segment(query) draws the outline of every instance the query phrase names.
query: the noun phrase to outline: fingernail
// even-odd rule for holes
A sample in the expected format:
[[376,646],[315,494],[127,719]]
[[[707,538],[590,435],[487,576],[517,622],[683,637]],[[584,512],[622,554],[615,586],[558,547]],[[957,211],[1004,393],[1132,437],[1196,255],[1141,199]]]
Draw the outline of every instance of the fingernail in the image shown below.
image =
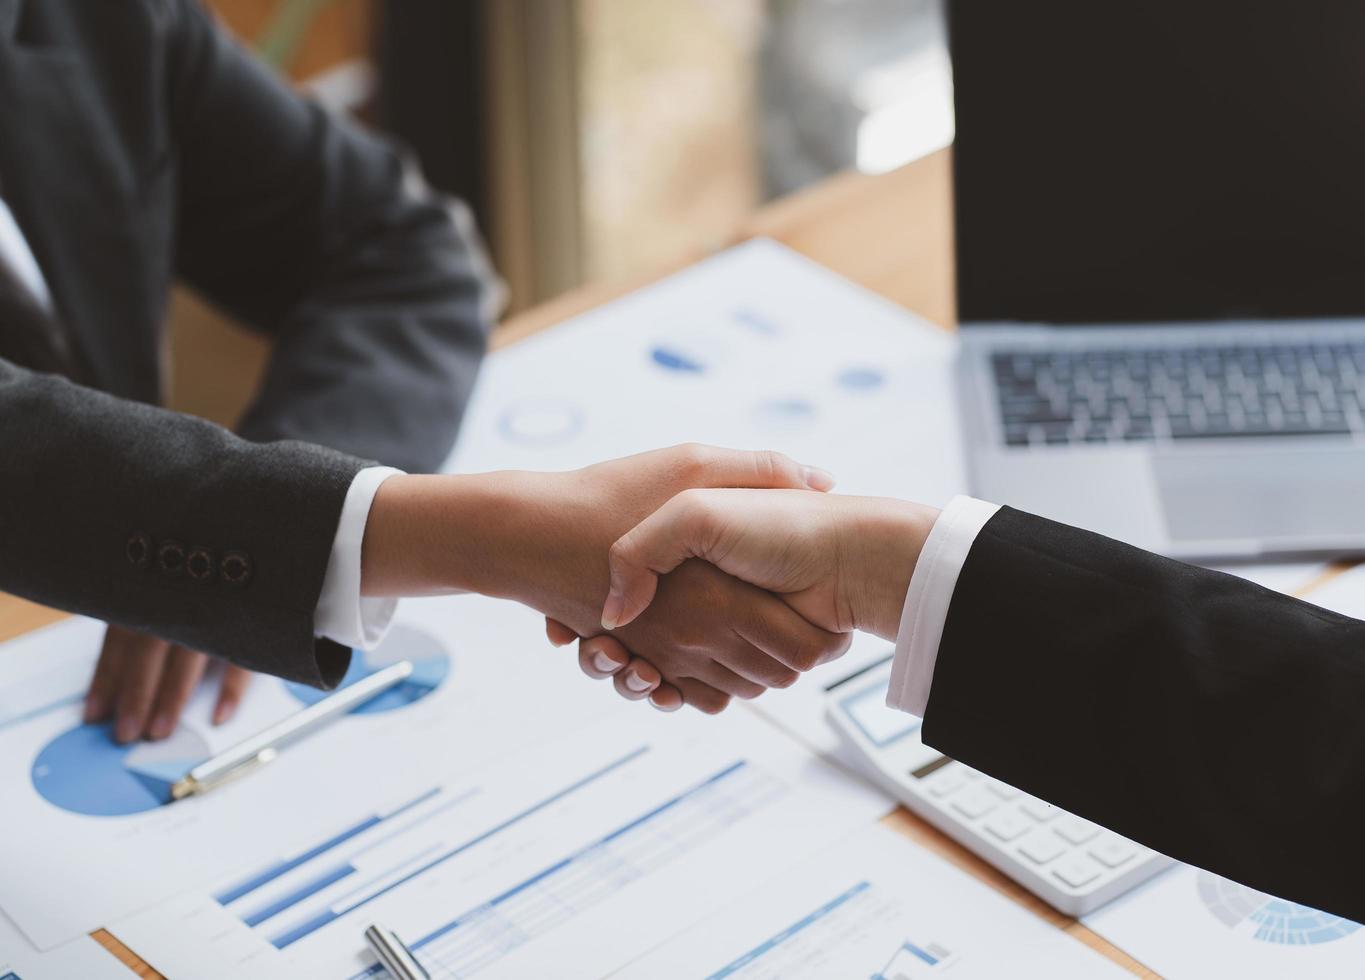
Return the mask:
[[624,596],[613,587],[606,600],[601,621],[603,628],[610,630],[614,629],[619,621],[624,608]]
[[806,483],[811,489],[822,492],[826,492],[832,489],[836,482],[835,476],[827,471],[816,467],[806,466],[803,470],[803,477]]
[[97,697],[91,696],[85,703],[83,718],[84,723],[88,724],[94,722],[104,714],[105,706],[103,700]]
[[134,740],[140,735],[141,720],[136,718],[124,718],[117,722],[115,728],[115,740],[121,743],[126,743]]
[[654,708],[662,712],[669,713],[677,711],[682,705],[663,705],[651,700],[650,703]]
[[628,672],[625,677],[625,684],[627,688],[635,692],[643,692],[650,689],[651,684],[635,672]]
[[218,725],[222,725],[231,719],[234,715],[237,709],[237,704],[234,702],[226,702],[218,705],[215,709],[213,717],[213,724]]
[[173,721],[168,715],[160,714],[155,717],[151,724],[149,732],[149,737],[153,739],[164,739],[170,735],[173,727]]
[[604,673],[614,673],[621,665],[610,657],[605,652],[599,651],[593,655],[592,662],[595,668]]

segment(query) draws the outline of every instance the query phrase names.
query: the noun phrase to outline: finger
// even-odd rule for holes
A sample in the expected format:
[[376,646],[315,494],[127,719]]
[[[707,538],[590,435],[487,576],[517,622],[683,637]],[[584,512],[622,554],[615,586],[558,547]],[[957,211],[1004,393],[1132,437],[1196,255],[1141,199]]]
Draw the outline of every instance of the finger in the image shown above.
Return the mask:
[[611,637],[600,636],[587,639],[580,642],[578,655],[580,668],[587,676],[597,679],[612,677],[629,663],[631,655],[620,642]]
[[765,687],[741,676],[723,664],[715,661],[710,661],[696,665],[692,670],[694,678],[727,695],[745,700],[751,700],[760,696],[766,691]]
[[[733,628],[735,632],[762,653],[793,671],[804,673],[845,653],[851,642],[851,634],[829,632],[811,624],[782,601],[771,597],[764,597],[763,601],[750,604],[747,608],[748,614],[740,618]],[[776,684],[769,686],[791,686]]]
[[613,677],[615,689],[622,697],[633,701],[646,699],[661,683],[662,677],[652,664],[637,657],[632,657],[630,663]]
[[819,468],[801,464],[782,453],[771,451],[749,451],[697,445],[678,447],[690,461],[689,472],[685,474],[686,482],[691,486],[772,489],[807,489],[825,492],[833,488],[836,480],[831,473]]
[[603,608],[602,625],[609,630],[630,624],[648,607],[656,594],[659,576],[672,571],[685,561],[694,557],[708,559],[719,537],[719,512],[713,491],[692,489],[676,495],[615,542],[609,552],[609,593]]
[[254,675],[250,670],[230,664],[225,670],[220,683],[220,689],[212,719],[214,725],[224,724],[234,716]]
[[[725,652],[721,662],[740,677],[765,689],[790,687],[799,679],[800,674],[770,652],[760,647],[741,631],[733,630],[735,644]],[[761,595],[761,602],[781,602],[765,595]]]
[[675,712],[684,705],[683,697],[680,691],[670,683],[661,683],[650,696],[650,702],[656,709],[666,712]]
[[579,639],[578,634],[562,623],[547,616],[545,621],[547,638],[555,647],[561,647],[573,643]]
[[146,727],[150,710],[158,688],[169,649],[169,644],[155,637],[144,635],[134,635],[126,648],[125,665],[120,677],[115,710],[114,739],[121,743],[131,742],[141,737]]
[[675,685],[681,694],[684,702],[708,714],[718,714],[728,706],[731,697],[701,681],[691,678],[679,678]]
[[87,724],[105,721],[109,715],[114,701],[119,678],[124,667],[128,632],[110,625],[106,631],[100,655],[86,696],[83,719]]
[[173,732],[194,689],[203,675],[207,665],[207,657],[203,654],[177,646],[169,648],[147,730],[148,738],[155,740],[165,739]]

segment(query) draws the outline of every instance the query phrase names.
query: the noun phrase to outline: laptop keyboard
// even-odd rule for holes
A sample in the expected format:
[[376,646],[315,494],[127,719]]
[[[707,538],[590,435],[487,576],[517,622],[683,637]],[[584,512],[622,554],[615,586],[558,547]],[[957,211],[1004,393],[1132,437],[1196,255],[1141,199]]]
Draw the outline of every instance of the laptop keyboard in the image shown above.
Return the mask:
[[1067,351],[998,351],[992,359],[1005,441],[1010,446],[1247,437],[1365,434],[1361,410],[1361,379],[1365,377],[1365,344],[1335,343],[1318,345],[1225,346]]

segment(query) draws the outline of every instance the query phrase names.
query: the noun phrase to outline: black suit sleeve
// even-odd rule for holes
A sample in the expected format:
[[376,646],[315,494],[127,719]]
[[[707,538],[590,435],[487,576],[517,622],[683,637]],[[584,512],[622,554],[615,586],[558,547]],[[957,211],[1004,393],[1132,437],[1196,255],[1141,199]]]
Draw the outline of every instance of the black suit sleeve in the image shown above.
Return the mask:
[[345,672],[350,651],[313,635],[313,618],[345,496],[356,473],[370,463],[316,446],[287,441],[264,445],[248,442],[208,422],[83,388],[53,375],[32,373],[0,360],[0,589],[45,604],[151,633],[246,666],[318,686],[334,686]]
[[252,440],[304,439],[417,472],[434,470],[449,452],[480,361],[495,304],[495,284],[466,208],[432,193],[392,146],[299,97],[225,35],[193,0],[175,0],[176,24],[168,35],[168,78],[173,146],[180,172],[177,265],[187,280],[234,315],[275,337],[276,344],[263,387],[238,430]]
[[1365,922],[1365,857],[1359,828],[1365,809],[1365,624],[1226,575],[1171,561],[1097,535],[1004,508],[982,529],[961,571],[941,642],[923,729],[926,741],[955,758],[1179,859],[1283,897]]

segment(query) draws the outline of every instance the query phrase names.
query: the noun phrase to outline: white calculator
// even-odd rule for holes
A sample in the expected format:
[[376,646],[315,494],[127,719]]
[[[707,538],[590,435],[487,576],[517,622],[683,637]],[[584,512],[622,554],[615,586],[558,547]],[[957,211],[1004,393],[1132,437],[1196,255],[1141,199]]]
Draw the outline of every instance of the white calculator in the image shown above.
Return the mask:
[[827,716],[849,749],[852,761],[914,812],[1065,914],[1077,916],[1088,913],[1171,865],[1174,860],[946,757],[921,741],[921,718],[885,706],[891,666],[890,658],[827,688]]

